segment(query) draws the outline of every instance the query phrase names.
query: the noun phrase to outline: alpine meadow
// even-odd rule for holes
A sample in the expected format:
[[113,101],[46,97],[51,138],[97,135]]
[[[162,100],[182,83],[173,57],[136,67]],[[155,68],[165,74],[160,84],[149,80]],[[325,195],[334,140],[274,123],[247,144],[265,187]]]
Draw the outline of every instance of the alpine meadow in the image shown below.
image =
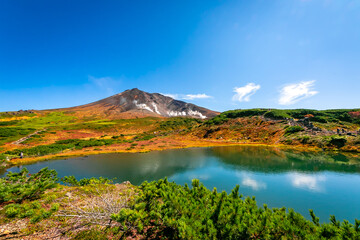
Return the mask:
[[360,2],[353,0],[276,0],[144,1],[140,0],[130,1],[95,0],[85,1],[3,0],[0,6],[0,239],[254,239],[360,239],[360,69],[360,32],[357,26],[360,21]]

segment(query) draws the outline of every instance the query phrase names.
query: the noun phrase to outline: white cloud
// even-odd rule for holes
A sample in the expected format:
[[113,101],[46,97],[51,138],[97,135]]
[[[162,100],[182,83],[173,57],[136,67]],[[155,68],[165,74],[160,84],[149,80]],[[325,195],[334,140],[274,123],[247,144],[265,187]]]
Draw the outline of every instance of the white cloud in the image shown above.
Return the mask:
[[183,100],[189,100],[200,99],[204,99],[213,98],[213,97],[203,93],[204,94],[176,94],[162,93],[162,95],[170,97],[174,99]]
[[256,191],[261,189],[265,189],[267,187],[265,183],[258,181],[257,181],[254,179],[248,176],[244,177],[241,183],[243,185],[251,188]]
[[256,91],[260,89],[260,85],[256,85],[255,83],[248,83],[248,84],[242,87],[235,87],[234,90],[235,94],[232,99],[235,101],[243,102],[247,102],[250,101],[250,96],[252,96]]
[[161,93],[161,95],[162,95],[173,98],[174,99],[180,99],[179,96],[179,94],[173,94],[165,93]]
[[290,105],[295,103],[301,100],[315,95],[319,92],[313,91],[312,88],[314,85],[315,81],[313,80],[311,81],[303,81],[299,83],[291,84],[285,86],[281,89],[280,93],[279,104],[284,105]]
[[288,177],[290,177],[292,185],[297,188],[300,188],[312,191],[321,192],[325,191],[324,190],[324,189],[320,184],[320,182],[323,182],[327,179],[323,176],[314,176],[306,174],[298,173],[293,173]]
[[204,99],[211,98],[213,97],[205,94],[188,94],[186,95],[181,99],[189,100],[198,99]]

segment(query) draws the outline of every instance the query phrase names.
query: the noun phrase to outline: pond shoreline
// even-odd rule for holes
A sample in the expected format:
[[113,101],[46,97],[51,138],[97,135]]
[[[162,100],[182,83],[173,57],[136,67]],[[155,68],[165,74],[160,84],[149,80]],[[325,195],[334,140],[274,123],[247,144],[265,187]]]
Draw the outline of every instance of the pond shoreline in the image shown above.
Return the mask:
[[112,153],[146,153],[154,151],[160,151],[174,149],[197,148],[207,147],[228,146],[260,146],[277,148],[282,149],[289,149],[296,150],[304,152],[330,152],[341,153],[356,154],[360,152],[338,150],[340,149],[321,148],[313,146],[296,145],[296,146],[291,145],[277,144],[251,143],[226,142],[210,141],[192,141],[187,143],[184,145],[172,145],[161,148],[158,147],[146,149],[133,149],[129,150],[125,149],[112,149],[111,145],[100,150],[94,148],[77,150],[73,151],[66,151],[59,153],[55,154],[36,157],[15,158],[5,162],[1,167],[0,165],[0,170],[5,170],[11,167],[22,165],[27,165],[32,164],[37,162],[60,159],[65,159],[73,157],[78,157],[90,155],[96,155]]

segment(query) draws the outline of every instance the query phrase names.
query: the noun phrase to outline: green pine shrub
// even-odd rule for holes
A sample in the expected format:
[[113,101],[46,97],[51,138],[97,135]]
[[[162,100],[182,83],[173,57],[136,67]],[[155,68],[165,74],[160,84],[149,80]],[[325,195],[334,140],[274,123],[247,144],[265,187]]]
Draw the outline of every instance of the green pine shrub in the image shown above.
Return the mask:
[[5,138],[19,136],[23,136],[27,135],[36,130],[36,129],[31,128],[13,127],[1,127],[0,130],[0,136],[1,138]]
[[19,204],[10,204],[6,206],[5,207],[5,216],[8,218],[30,218],[30,222],[33,223],[40,221],[40,220],[48,218],[55,212],[59,209],[59,204],[56,203],[51,206],[49,210],[44,209],[41,204],[37,201],[32,201],[34,202]]
[[45,190],[52,188],[56,186],[56,181],[58,180],[56,171],[45,168],[42,169],[37,173],[29,175],[28,169],[24,168],[18,173],[9,172],[4,178],[0,178],[0,203],[11,202],[20,203],[25,200],[31,200],[39,198],[43,194]]
[[330,239],[360,239],[359,220],[355,220],[355,226],[346,221],[342,223],[336,221],[335,217],[331,217],[332,223],[320,224],[317,216],[310,210],[311,221],[307,220],[300,214],[291,209],[279,208],[269,209],[266,205],[258,207],[254,197],[243,199],[239,192],[239,186],[235,187],[230,194],[223,192],[211,191],[206,188],[197,180],[193,180],[191,189],[187,185],[181,186],[165,179],[152,182],[145,182],[141,185],[138,197],[131,209],[123,209],[112,217],[121,224],[124,230],[130,233],[136,232],[144,237],[149,237],[167,239],[319,239],[323,238]]
[[290,118],[292,117],[289,114],[282,110],[272,109],[274,110],[271,110],[265,113],[264,116],[265,117],[272,119],[279,120]]
[[159,130],[176,130],[180,129],[189,128],[197,125],[203,122],[200,119],[184,117],[173,117],[168,120],[160,122],[159,126]]
[[88,140],[74,139],[69,139],[65,140],[59,140],[52,144],[46,145],[41,145],[29,148],[17,149],[5,152],[5,154],[19,156],[20,153],[23,152],[24,156],[42,156],[51,154],[55,154],[69,149],[81,149],[91,147],[101,146],[115,144],[113,143],[123,142],[122,140],[106,139],[92,139]]
[[291,127],[287,127],[285,130],[285,134],[287,135],[295,133],[302,131],[304,131],[304,129],[300,126],[289,126]]
[[337,148],[341,148],[346,145],[347,139],[345,137],[333,136],[331,136],[330,140],[328,145],[333,146],[335,146]]
[[15,125],[20,121],[18,120],[11,120],[9,121],[0,121],[0,126],[10,126]]
[[65,185],[72,186],[84,186],[92,184],[108,184],[113,182],[113,180],[109,180],[111,179],[101,177],[97,178],[85,178],[78,180],[73,176],[66,176],[60,179]]

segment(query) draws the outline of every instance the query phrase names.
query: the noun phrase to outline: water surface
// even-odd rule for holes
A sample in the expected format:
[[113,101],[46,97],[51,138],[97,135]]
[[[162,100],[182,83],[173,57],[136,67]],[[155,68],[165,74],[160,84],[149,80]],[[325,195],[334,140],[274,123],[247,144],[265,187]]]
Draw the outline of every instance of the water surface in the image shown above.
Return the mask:
[[[145,181],[151,181],[166,177],[170,180],[180,184],[191,183],[192,179],[197,178],[207,187],[211,189],[215,187],[220,191],[224,190],[228,192],[238,184],[240,185],[240,192],[245,196],[255,196],[259,205],[266,203],[269,207],[284,207],[293,208],[308,218],[308,209],[314,209],[316,215],[320,217],[320,221],[328,221],[329,216],[333,214],[340,220],[347,219],[353,222],[355,218],[360,219],[360,161],[358,157],[339,154],[298,152],[293,150],[281,150],[270,147],[240,146],[232,146],[230,147],[196,148],[158,151],[147,153],[124,153],[93,155],[68,159],[40,162],[25,166],[32,173],[36,172],[45,167],[57,170],[59,177],[73,175],[79,179],[86,177],[98,177],[117,178],[115,182],[129,181],[133,184],[138,185]],[[12,167],[8,171],[18,171],[23,167]]]

